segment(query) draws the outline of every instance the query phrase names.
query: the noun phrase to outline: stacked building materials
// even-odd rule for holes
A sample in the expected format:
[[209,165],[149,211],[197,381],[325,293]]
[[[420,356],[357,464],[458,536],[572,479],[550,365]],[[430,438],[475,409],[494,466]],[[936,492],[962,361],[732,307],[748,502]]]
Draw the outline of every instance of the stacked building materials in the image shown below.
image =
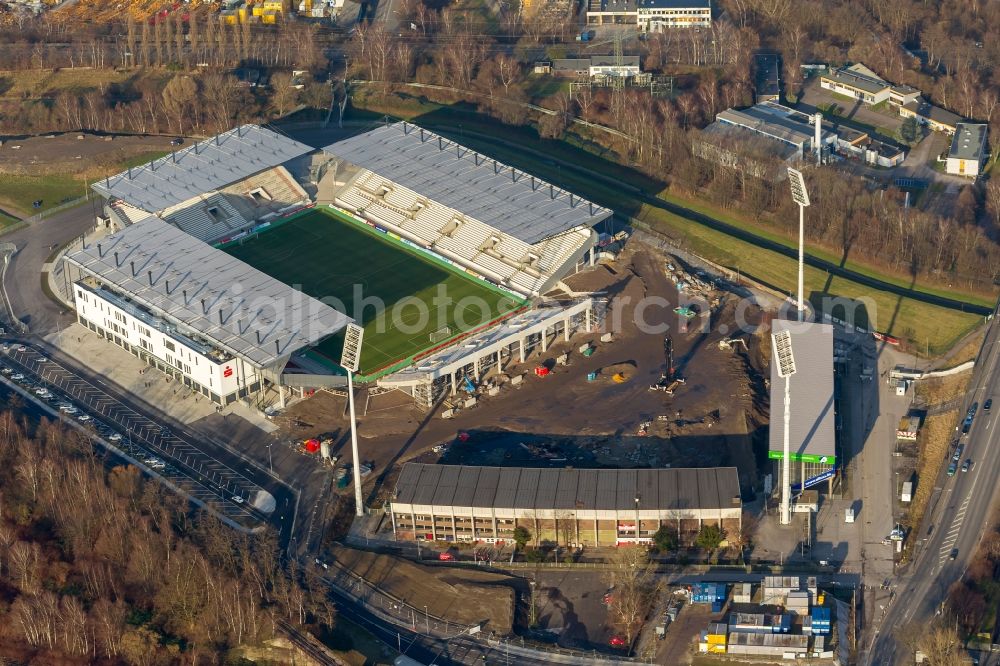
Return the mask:
[[720,583],[697,583],[691,590],[693,603],[705,603],[712,604],[725,602],[728,595],[728,586]]
[[778,634],[730,633],[727,649],[727,654],[766,655],[783,655],[787,653],[803,654],[808,652],[809,637],[802,635]]
[[748,582],[735,584],[733,592],[733,603],[752,603],[752,584]]
[[726,653],[728,632],[726,623],[711,623],[706,631],[702,631],[701,639],[704,649],[700,645],[700,651],[715,654],[722,654]]
[[810,607],[810,593],[805,590],[797,590],[789,592],[786,596],[786,601],[785,606],[788,611],[801,615],[807,615]]

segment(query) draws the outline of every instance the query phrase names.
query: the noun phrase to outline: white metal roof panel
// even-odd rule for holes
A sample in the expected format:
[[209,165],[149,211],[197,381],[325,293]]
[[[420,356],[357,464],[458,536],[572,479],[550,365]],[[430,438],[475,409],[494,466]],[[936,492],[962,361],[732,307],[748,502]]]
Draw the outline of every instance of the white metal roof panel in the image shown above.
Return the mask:
[[578,226],[589,227],[610,216],[611,211],[532,176],[412,124],[402,122],[383,126],[327,146],[324,151],[406,187],[430,199],[531,244]]
[[181,327],[180,332],[203,337],[211,343],[260,367],[268,366],[342,329],[351,318],[153,216],[149,217],[101,240],[68,254],[65,259],[127,295],[137,304]]
[[[790,449],[794,458],[795,454],[834,457],[835,453],[834,368],[833,355],[833,325],[817,323],[802,323],[777,319],[772,322],[773,331],[789,330],[792,335],[792,346],[797,372],[790,377],[791,408],[790,431]],[[769,450],[783,452],[784,386],[785,379],[778,376],[776,363],[771,363],[771,424],[769,436]]]
[[159,212],[168,207],[220,188],[313,151],[311,147],[257,125],[247,124],[179,150],[141,166],[132,168],[93,184],[92,188],[104,197],[119,199],[149,212]]

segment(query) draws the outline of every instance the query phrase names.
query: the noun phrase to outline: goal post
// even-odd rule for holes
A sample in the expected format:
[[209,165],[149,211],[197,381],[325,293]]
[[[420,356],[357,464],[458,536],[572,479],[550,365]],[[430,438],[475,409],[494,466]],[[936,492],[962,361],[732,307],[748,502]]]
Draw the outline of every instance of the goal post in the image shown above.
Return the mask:
[[451,337],[452,331],[450,327],[446,326],[429,333],[429,343],[437,343],[446,340]]

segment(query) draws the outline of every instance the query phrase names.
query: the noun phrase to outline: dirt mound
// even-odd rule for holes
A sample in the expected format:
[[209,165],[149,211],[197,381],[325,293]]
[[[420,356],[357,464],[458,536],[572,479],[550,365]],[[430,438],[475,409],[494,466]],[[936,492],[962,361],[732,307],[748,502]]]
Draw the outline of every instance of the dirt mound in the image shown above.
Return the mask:
[[436,566],[420,565],[403,558],[342,547],[332,548],[335,566],[359,576],[391,595],[418,609],[426,606],[431,615],[459,624],[469,625],[486,620],[486,629],[502,635],[510,633],[513,626],[515,601],[514,578],[505,575]]

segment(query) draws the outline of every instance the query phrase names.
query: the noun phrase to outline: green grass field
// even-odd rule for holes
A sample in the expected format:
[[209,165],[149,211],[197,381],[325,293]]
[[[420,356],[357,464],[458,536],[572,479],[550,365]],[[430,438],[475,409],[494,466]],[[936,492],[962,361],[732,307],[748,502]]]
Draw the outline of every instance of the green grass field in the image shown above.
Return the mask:
[[[473,277],[406,246],[329,208],[309,210],[240,244],[233,244],[223,248],[227,253],[273,277],[331,305],[355,318],[365,329],[360,368],[360,374],[371,377],[387,367],[441,344],[444,340],[475,329],[521,307],[524,303]],[[320,344],[315,350],[327,358],[339,361],[343,338],[336,335]],[[431,335],[448,326],[449,333],[431,340]]]

